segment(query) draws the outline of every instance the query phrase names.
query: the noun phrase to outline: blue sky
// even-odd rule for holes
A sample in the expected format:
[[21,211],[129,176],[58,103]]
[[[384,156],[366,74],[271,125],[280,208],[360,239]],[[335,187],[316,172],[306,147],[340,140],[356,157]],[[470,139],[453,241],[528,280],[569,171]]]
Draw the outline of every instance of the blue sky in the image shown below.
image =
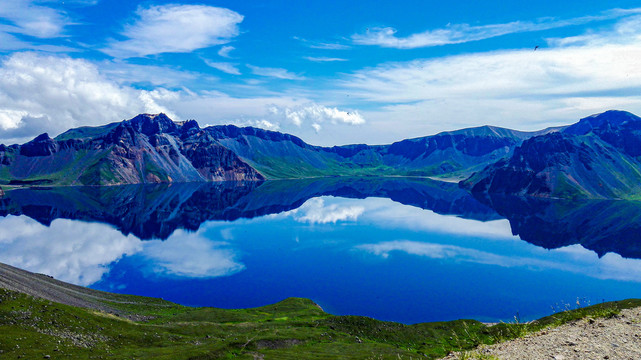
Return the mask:
[[294,134],[313,144],[383,143],[455,129],[489,124],[529,131],[574,122],[582,117],[614,108],[641,114],[641,11],[639,1],[537,1],[533,2],[463,1],[216,1],[190,2],[98,0],[3,0],[0,4],[0,143],[23,142],[45,131],[54,136],[70,127],[98,125],[130,118],[141,112],[165,112],[176,120],[196,119],[201,125],[226,124],[260,127]]

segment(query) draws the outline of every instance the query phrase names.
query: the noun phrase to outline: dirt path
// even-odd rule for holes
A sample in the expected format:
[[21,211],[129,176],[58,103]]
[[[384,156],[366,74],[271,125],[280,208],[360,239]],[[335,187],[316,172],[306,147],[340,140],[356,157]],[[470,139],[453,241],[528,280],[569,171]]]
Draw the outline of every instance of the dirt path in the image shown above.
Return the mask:
[[584,319],[576,321],[554,328],[546,329],[528,336],[499,344],[483,347],[474,352],[469,352],[465,354],[452,354],[444,359],[495,359],[508,360],[512,359],[535,360],[596,360],[608,359],[636,360],[641,359],[641,308],[622,310],[620,314],[614,317],[605,319]]

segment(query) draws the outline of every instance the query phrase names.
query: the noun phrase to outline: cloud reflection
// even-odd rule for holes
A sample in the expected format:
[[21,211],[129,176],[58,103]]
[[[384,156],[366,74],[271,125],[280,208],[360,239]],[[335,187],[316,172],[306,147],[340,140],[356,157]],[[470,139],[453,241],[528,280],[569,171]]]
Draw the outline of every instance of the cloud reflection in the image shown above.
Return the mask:
[[393,251],[436,259],[445,259],[455,261],[507,267],[522,267],[540,270],[558,270],[586,275],[594,278],[627,281],[641,282],[641,260],[624,258],[614,253],[608,253],[600,259],[595,252],[586,249],[579,245],[574,245],[549,251],[533,246],[529,254],[525,255],[506,255],[453,245],[404,240],[395,240],[372,244],[357,245],[355,248],[387,259]]
[[125,236],[107,225],[86,223],[68,220],[55,220],[48,228],[24,216],[19,217],[9,216],[0,220],[0,262],[12,265],[32,272],[48,274],[60,280],[84,286],[92,284],[100,280],[109,270],[109,265],[126,255],[130,255],[142,249],[141,242],[133,236]]
[[501,238],[518,240],[518,237],[512,235],[510,224],[507,219],[488,221],[485,222],[481,221],[463,218],[451,215],[443,215],[430,211],[407,205],[400,205],[389,199],[377,198],[375,199],[368,199],[367,211],[363,219],[384,227],[396,227],[416,231],[425,231],[478,237]]
[[47,227],[25,216],[0,218],[0,262],[33,272],[50,275],[57,279],[79,285],[88,286],[101,280],[110,270],[111,266],[126,256],[140,256],[156,275],[206,278],[229,275],[245,269],[243,264],[237,261],[235,251],[222,242],[211,241],[199,233],[176,232],[167,241],[142,241],[132,235],[126,236],[107,225],[62,219],[55,220]]
[[329,204],[325,204],[326,197],[319,197],[310,199],[297,209],[281,214],[284,216],[292,216],[296,221],[313,224],[319,224],[336,223],[340,221],[356,221],[362,215],[365,210],[364,206],[348,205],[344,205],[345,202],[352,202],[356,200],[345,200],[336,202]]
[[245,269],[244,265],[236,261],[236,254],[228,245],[228,243],[212,241],[200,235],[200,232],[194,233],[189,233],[178,229],[170,238],[164,241],[157,240],[144,242],[143,246],[144,250],[141,256],[150,261],[150,265],[155,273],[196,278],[217,277],[231,275]]

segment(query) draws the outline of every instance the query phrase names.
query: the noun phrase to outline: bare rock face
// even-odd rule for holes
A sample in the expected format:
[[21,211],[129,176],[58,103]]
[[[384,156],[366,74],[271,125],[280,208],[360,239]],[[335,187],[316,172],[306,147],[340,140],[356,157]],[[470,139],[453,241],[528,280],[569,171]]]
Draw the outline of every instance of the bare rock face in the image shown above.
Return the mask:
[[210,137],[205,134],[195,135],[196,139],[186,145],[183,150],[184,155],[192,164],[204,178],[210,181],[240,180],[263,179],[261,175],[249,165],[244,162],[232,151],[213,141]]

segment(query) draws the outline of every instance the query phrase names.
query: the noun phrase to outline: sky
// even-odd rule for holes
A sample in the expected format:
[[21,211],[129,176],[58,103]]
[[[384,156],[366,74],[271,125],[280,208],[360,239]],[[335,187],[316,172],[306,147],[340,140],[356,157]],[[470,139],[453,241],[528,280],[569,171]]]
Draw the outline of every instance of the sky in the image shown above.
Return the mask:
[[641,2],[624,0],[542,1],[434,1],[430,0],[364,1],[297,1],[293,0],[237,1],[0,0],[0,144],[23,143],[44,132],[53,137],[72,127],[101,125],[134,117],[137,113],[165,113],[177,121],[196,119],[201,126],[224,124],[257,127],[294,134],[310,144],[328,146],[355,143],[381,144],[463,128],[490,125],[529,131],[573,123],[586,116],[612,109],[626,110],[641,115]]

